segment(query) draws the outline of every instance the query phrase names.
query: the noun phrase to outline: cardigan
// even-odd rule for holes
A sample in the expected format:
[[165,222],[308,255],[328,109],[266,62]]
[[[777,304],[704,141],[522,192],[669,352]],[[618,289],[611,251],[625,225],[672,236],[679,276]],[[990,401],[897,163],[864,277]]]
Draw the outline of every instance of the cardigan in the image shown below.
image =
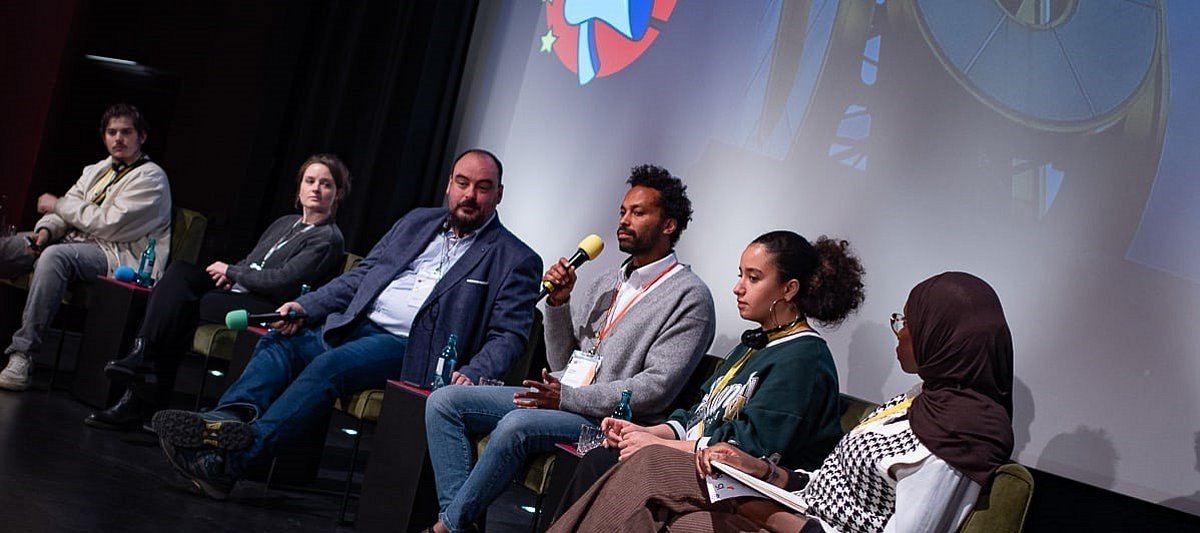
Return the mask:
[[[715,310],[711,294],[706,284],[687,266],[679,265],[680,270],[664,278],[629,309],[605,337],[596,354],[603,359],[592,384],[580,387],[561,386],[560,409],[591,417],[598,418],[610,415],[623,389],[632,391],[631,406],[636,421],[657,422],[663,420],[668,409],[711,344],[715,334]],[[595,279],[583,292],[582,298],[572,298],[568,304],[545,307],[545,334],[548,364],[557,376],[562,373],[575,349],[592,349],[597,334],[603,326],[620,277],[620,268],[614,268]]]
[[156,279],[160,278],[168,265],[171,240],[172,206],[170,190],[166,172],[153,161],[147,161],[130,171],[119,181],[111,185],[100,205],[94,204],[88,193],[112,166],[112,156],[84,168],[79,179],[57,202],[53,212],[45,214],[35,225],[35,230],[45,229],[49,231],[51,242],[63,239],[74,242],[89,242],[97,245],[106,255],[109,276],[120,265],[137,266],[150,238],[156,239],[155,254],[157,258],[151,275]]
[[[226,276],[238,286],[251,292],[267,296],[274,301],[282,302],[299,297],[301,284],[306,284],[315,287],[328,280],[336,271],[343,259],[344,245],[343,235],[331,216],[302,232],[293,228],[300,219],[300,215],[292,214],[277,218],[262,235],[251,252],[237,264],[228,266]],[[270,249],[286,237],[286,242],[264,262],[263,259]],[[260,263],[261,269],[254,269],[250,265]]]
[[[817,467],[841,438],[839,385],[836,368],[826,342],[812,331],[796,333],[773,341],[764,348],[753,353],[723,389],[714,398],[712,389],[747,351],[748,347],[739,344],[702,388],[706,392],[700,403],[688,409],[677,409],[666,422],[680,440],[699,438],[697,448],[704,448],[710,443],[735,441],[740,449],[756,457],[765,457],[779,452],[781,464],[808,469]],[[690,435],[701,420],[705,421],[702,435]],[[752,388],[747,384],[752,380],[756,383]]]

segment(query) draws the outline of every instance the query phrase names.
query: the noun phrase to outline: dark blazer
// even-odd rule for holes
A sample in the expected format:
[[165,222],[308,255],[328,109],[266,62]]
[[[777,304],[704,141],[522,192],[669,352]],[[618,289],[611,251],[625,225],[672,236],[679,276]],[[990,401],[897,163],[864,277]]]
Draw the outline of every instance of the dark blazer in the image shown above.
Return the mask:
[[[532,323],[542,266],[540,257],[501,224],[498,218],[484,228],[468,250],[441,279],[415,316],[410,334],[401,376],[386,376],[424,385],[432,381],[437,358],[450,333],[458,334],[458,371],[475,381],[481,376],[501,378],[524,351]],[[341,344],[353,321],[368,316],[375,298],[414,261],[441,229],[448,215],[445,208],[418,208],[402,217],[357,266],[318,289],[296,300],[305,308],[310,325],[324,321],[323,339],[327,347]]]

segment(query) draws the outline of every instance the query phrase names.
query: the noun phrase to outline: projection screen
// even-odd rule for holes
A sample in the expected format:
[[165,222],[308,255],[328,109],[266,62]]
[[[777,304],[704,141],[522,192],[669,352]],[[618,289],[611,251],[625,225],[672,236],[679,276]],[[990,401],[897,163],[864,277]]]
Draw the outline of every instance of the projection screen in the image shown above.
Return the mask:
[[824,234],[848,239],[868,269],[866,305],[839,329],[824,332],[836,359],[843,392],[878,402],[917,382],[897,367],[887,316],[901,309],[911,286],[945,269],[970,271],[991,282],[1001,297],[1015,338],[1015,459],[1035,468],[1200,515],[1200,329],[1190,324],[1200,306],[1200,98],[1200,4],[1181,0],[861,0],[617,1],[481,2],[451,141],[457,149],[481,145],[497,152],[507,166],[500,218],[548,262],[571,253],[581,237],[594,231],[608,240],[609,251],[579,273],[585,280],[622,259],[614,244],[617,213],[630,167],[642,163],[662,164],[687,182],[696,217],[678,244],[678,254],[711,286],[717,307],[718,338],[709,352],[723,356],[749,324],[739,319],[731,292],[739,255],[749,241],[767,230],[787,228],[812,238]]

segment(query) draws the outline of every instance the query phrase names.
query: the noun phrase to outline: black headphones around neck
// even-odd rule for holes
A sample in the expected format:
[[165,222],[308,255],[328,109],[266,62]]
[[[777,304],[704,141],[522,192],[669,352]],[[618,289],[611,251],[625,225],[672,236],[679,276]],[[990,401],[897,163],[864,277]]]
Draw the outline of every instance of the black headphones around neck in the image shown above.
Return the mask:
[[741,343],[754,350],[760,350],[766,347],[769,342],[769,335],[781,331],[791,328],[798,324],[802,318],[798,316],[795,320],[788,324],[780,326],[767,330],[760,328],[749,329],[744,331],[741,336]]

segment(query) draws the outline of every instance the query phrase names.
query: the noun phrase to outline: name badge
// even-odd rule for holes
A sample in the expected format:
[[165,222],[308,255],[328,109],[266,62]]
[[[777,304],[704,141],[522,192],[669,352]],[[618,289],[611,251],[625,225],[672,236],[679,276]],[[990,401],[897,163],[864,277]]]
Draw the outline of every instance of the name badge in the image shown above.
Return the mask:
[[575,350],[560,380],[565,385],[578,388],[592,384],[595,378],[602,361],[602,357],[594,354],[590,354],[579,350]]
[[409,293],[408,306],[413,308],[417,308],[421,307],[430,295],[440,278],[435,276],[428,272],[418,272],[412,288]]

